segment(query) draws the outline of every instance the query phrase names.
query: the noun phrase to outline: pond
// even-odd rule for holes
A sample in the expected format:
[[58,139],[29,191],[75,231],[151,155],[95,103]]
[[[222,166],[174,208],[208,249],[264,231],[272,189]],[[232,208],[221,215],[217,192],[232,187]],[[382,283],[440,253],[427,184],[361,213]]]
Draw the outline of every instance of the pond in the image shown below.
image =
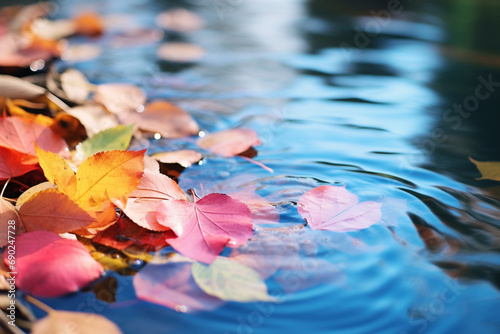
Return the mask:
[[[116,23],[102,39],[73,38],[70,43],[95,43],[103,48],[102,55],[92,61],[57,64],[81,70],[92,83],[127,82],[142,86],[150,99],[165,98],[187,110],[207,133],[234,127],[254,128],[262,142],[255,160],[273,169],[272,173],[242,158],[207,157],[202,164],[185,169],[178,181],[182,189],[194,188],[201,193],[213,183],[229,187],[253,187],[279,209],[280,223],[259,228],[241,252],[260,254],[263,267],[281,260],[280,270],[266,279],[273,302],[245,303],[230,302],[210,311],[188,314],[136,299],[131,277],[107,271],[118,283],[115,303],[100,302],[92,292],[83,292],[56,299],[41,299],[53,308],[100,313],[118,324],[124,333],[465,333],[498,333],[500,329],[498,314],[500,278],[500,189],[497,181],[477,180],[481,175],[469,157],[479,161],[500,161],[500,44],[495,36],[500,30],[497,18],[500,2],[453,0],[384,1],[308,0],[237,1],[221,0],[162,1],[148,0],[95,1],[59,0],[61,18],[89,9],[114,17]],[[302,193],[324,184],[343,185],[362,200],[382,203],[382,220],[368,229],[345,233],[311,230],[297,212],[296,204]],[[207,20],[205,29],[185,34],[164,33],[163,40],[145,44],[126,38],[124,43],[115,43],[121,28],[139,26],[155,29],[154,17],[160,12],[173,7],[189,8]],[[180,64],[158,60],[155,52],[160,42],[185,41],[204,47],[206,56],[194,63]],[[148,153],[188,147],[185,141],[160,139],[150,142]]]

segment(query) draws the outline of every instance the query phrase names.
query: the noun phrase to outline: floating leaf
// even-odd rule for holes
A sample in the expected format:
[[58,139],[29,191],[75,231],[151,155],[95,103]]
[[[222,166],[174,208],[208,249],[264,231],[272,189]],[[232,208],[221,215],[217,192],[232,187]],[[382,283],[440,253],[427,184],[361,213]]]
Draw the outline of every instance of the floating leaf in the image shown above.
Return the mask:
[[183,200],[174,199],[161,203],[157,212],[157,218],[159,223],[173,230],[178,238],[168,239],[169,244],[175,249],[184,255],[202,262],[209,263],[213,262],[225,246],[237,247],[245,243],[251,236],[253,232],[250,211],[246,205],[224,194],[210,194],[198,200],[194,195],[194,203]]
[[358,197],[346,190],[344,185],[340,187],[327,185],[318,187],[308,192],[301,197],[297,205],[299,214],[308,222],[312,229],[328,230],[338,232],[344,232],[360,230],[368,227],[379,221],[381,217],[381,204],[370,201],[359,203]]
[[158,26],[166,29],[185,33],[194,31],[203,28],[205,22],[200,16],[193,12],[182,8],[178,8],[170,10],[161,13],[157,15],[155,21]]
[[488,179],[491,180],[500,181],[500,162],[483,162],[477,161],[471,158],[469,158],[470,161],[474,163],[479,170],[482,175],[483,176],[477,180],[480,180]]
[[132,138],[133,132],[133,125],[126,126],[124,125],[118,125],[116,127],[102,131],[90,138],[86,140],[81,144],[80,148],[83,153],[83,156],[86,158],[94,154],[102,151],[121,150],[126,150],[130,144]]
[[131,193],[125,207],[120,203],[115,203],[130,219],[140,226],[155,231],[164,231],[170,228],[158,223],[156,216],[156,212],[158,207],[162,202],[174,199],[182,200],[188,198],[177,184],[173,180],[157,171],[155,172],[149,170],[145,170],[138,187]]
[[266,284],[258,273],[249,267],[233,261],[227,258],[219,257],[209,266],[197,262],[193,264],[192,270],[193,278],[200,288],[208,294],[227,301],[247,302],[262,301],[274,301],[275,299],[269,296]]
[[173,62],[193,62],[198,60],[204,57],[205,51],[202,47],[195,44],[176,42],[170,42],[161,45],[157,51],[157,55],[160,59]]
[[76,192],[73,199],[84,209],[94,208],[106,201],[113,198],[119,198],[122,196],[127,195],[135,189],[139,183],[143,173],[144,165],[143,159],[145,150],[139,151],[111,151],[98,153],[85,160],[80,166],[76,174],[77,182]]
[[[92,258],[86,248],[78,241],[64,239],[54,233],[46,231],[34,231],[22,234],[16,238],[16,268],[17,273],[16,284],[19,289],[41,297],[57,297],[77,290],[81,287],[85,286],[100,276],[103,267]],[[4,262],[9,265],[7,252],[4,252]]]
[[127,84],[102,84],[97,87],[97,90],[94,99],[95,101],[102,104],[107,110],[115,114],[118,114],[132,112],[140,112],[144,110],[144,106],[146,102],[146,95],[143,90],[142,90],[136,86]]
[[213,153],[226,157],[231,157],[237,155],[246,151],[252,147],[261,144],[257,134],[254,130],[243,128],[238,128],[234,129],[226,130],[210,134],[200,139],[197,141],[197,145]]
[[218,298],[206,294],[195,282],[191,274],[192,263],[188,262],[170,262],[162,265],[148,264],[133,278],[133,283],[137,297],[142,300],[166,306],[180,312],[194,312],[204,310],[211,310],[217,308],[224,302]]
[[163,138],[179,138],[198,134],[199,128],[197,124],[194,120],[188,113],[176,106],[166,101],[158,100],[148,104],[143,112],[139,113],[135,112],[123,113],[118,116],[123,123],[128,124],[135,123],[141,130],[160,134]]
[[102,18],[99,14],[92,12],[86,12],[80,14],[76,16],[72,19],[75,26],[76,33],[89,36],[97,36],[102,34],[104,30],[104,23]]
[[23,221],[25,226],[28,231],[43,230],[50,231],[56,233],[62,233],[69,232],[86,227],[94,221],[94,218],[81,208],[66,195],[60,192],[56,189],[47,189],[36,193],[27,200],[21,207],[19,211],[19,215]]
[[189,167],[193,164],[199,162],[203,158],[202,154],[196,151],[192,150],[177,150],[179,151],[174,151],[157,153],[152,155],[152,157],[163,163],[171,164],[176,163],[180,165],[185,168]]
[[35,322],[32,327],[30,333],[35,334],[71,333],[76,328],[78,334],[94,334],[98,333],[115,334],[120,334],[122,333],[116,324],[102,316],[95,313],[86,313],[63,311],[51,311],[47,316]]

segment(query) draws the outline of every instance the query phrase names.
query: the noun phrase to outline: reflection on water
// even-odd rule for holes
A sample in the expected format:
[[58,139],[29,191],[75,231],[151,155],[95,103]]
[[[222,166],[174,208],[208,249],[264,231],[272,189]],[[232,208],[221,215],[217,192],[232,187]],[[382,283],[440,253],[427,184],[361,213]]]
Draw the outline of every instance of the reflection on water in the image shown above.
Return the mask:
[[[500,192],[497,183],[475,180],[479,175],[469,156],[479,160],[500,160],[498,107],[500,103],[500,43],[494,41],[500,27],[496,19],[499,4],[482,1],[401,1],[399,7],[387,7],[394,1],[296,0],[252,1],[177,1],[166,4],[161,1],[111,0],[98,3],[103,12],[133,14],[137,23],[152,26],[155,13],[170,6],[187,6],[208,19],[208,29],[185,36],[166,33],[165,40],[184,40],[203,45],[209,53],[199,64],[179,65],[156,61],[154,46],[115,49],[106,41],[99,41],[107,51],[93,62],[76,64],[94,82],[126,81],[143,85],[151,97],[168,97],[190,111],[207,132],[241,125],[256,129],[264,142],[257,159],[275,170],[274,176],[240,159],[208,159],[204,165],[189,168],[181,175],[180,184],[186,188],[190,180],[228,180],[243,174],[253,174],[253,179],[240,179],[242,185],[250,183],[279,208],[283,227],[303,223],[293,206],[302,193],[324,183],[345,185],[362,199],[383,202],[384,216],[381,223],[366,230],[344,234],[314,232],[307,228],[289,234],[286,230],[258,231],[245,249],[239,250],[238,257],[265,247],[270,258],[263,259],[262,270],[279,267],[278,274],[269,276],[267,283],[275,295],[281,296],[282,303],[227,304],[216,311],[187,316],[149,303],[135,301],[130,278],[117,276],[120,288],[115,305],[98,302],[89,292],[47,302],[57,308],[73,309],[86,302],[84,310],[97,310],[117,322],[126,333],[333,333],[444,333],[497,332],[500,325],[496,313],[499,301]],[[187,144],[177,141],[158,141],[150,149],[183,147]],[[97,3],[69,2],[64,10],[72,13]]]

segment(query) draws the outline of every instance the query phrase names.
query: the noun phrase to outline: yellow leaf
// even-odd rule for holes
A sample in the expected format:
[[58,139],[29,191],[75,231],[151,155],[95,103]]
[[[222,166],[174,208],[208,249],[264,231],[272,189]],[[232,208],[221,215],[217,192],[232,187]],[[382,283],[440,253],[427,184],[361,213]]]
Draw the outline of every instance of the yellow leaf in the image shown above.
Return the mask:
[[39,163],[48,181],[57,185],[58,189],[70,197],[74,196],[76,189],[76,177],[68,162],[58,154],[46,151],[42,149],[35,143],[35,149],[39,159]]
[[469,160],[474,163],[479,170],[482,175],[482,177],[477,179],[480,180],[489,179],[491,180],[500,181],[500,162],[483,162],[477,161],[469,157]]
[[134,190],[138,185],[142,176],[144,168],[144,155],[146,150],[138,151],[119,151],[115,150],[95,154],[87,159],[80,165],[76,175],[77,183],[76,192],[73,198],[81,207],[88,210],[92,210],[110,199],[125,196]]

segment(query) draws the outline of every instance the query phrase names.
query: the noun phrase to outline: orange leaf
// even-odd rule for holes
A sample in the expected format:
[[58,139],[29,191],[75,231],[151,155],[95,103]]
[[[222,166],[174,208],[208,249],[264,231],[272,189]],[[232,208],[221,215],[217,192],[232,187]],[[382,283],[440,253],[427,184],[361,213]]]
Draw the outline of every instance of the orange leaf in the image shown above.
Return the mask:
[[45,176],[49,182],[56,184],[59,190],[72,198],[76,190],[76,176],[66,160],[57,154],[42,150],[35,142],[35,148],[39,161],[40,166],[41,166]]
[[80,166],[76,174],[77,181],[76,192],[73,198],[82,208],[93,210],[107,200],[124,196],[135,190],[139,183],[143,173],[144,167],[143,159],[146,150],[138,151],[121,151],[115,150],[113,151],[101,152],[94,155],[85,160]]
[[3,180],[22,175],[28,172],[33,170],[38,169],[37,161],[36,157],[23,153],[17,151],[12,149],[0,146],[0,180]]
[[61,233],[70,232],[87,226],[93,222],[94,218],[74,202],[66,195],[54,189],[47,189],[37,193],[31,197],[23,204],[19,210],[19,214],[25,226],[28,231],[41,230],[50,231],[56,233]]

